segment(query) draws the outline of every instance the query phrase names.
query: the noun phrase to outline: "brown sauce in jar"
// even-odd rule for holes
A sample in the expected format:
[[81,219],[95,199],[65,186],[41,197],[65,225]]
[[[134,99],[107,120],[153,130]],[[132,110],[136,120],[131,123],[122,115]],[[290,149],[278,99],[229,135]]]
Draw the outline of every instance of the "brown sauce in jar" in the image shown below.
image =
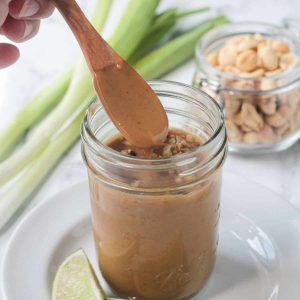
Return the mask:
[[[163,180],[176,181],[178,177],[178,173],[172,169],[163,174],[159,171],[150,174],[141,172],[134,173],[138,183],[134,186],[129,178],[130,191],[103,183],[90,169],[89,174],[94,233],[99,264],[103,276],[114,290],[122,296],[153,300],[173,299],[183,299],[198,291],[205,283],[212,271],[214,265],[217,245],[217,227],[219,216],[219,204],[221,179],[221,172],[217,171],[210,177],[202,180],[201,175],[196,175],[194,184],[178,191],[169,184],[164,188],[160,189]],[[196,149],[202,142],[200,137],[182,130],[170,129],[164,144],[146,150],[133,147],[120,135],[115,136],[108,140],[106,145],[117,151],[129,156],[156,160],[182,154]],[[146,182],[149,187],[147,192],[140,192],[139,188]],[[124,170],[123,178],[133,176]]]

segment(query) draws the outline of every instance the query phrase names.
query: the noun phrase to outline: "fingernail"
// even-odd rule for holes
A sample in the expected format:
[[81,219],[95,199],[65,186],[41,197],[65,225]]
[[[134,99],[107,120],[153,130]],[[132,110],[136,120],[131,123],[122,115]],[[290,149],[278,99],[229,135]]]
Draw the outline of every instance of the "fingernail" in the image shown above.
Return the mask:
[[40,7],[39,3],[37,1],[33,0],[26,0],[19,14],[20,19],[21,18],[30,17],[34,15],[39,11]]
[[33,24],[32,22],[28,22],[24,21],[26,22],[25,24],[25,28],[24,33],[22,39],[26,38],[27,37],[32,33],[33,28]]

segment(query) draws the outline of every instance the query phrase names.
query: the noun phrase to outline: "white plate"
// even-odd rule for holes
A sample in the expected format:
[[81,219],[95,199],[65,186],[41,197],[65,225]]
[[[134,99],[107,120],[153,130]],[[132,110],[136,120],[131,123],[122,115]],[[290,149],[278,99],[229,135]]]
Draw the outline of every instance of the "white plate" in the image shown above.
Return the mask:
[[[300,299],[300,215],[287,203],[281,200],[279,196],[260,186],[235,175],[226,173],[224,177],[222,204],[222,214],[220,228],[220,240],[216,266],[210,279],[204,289],[192,299],[239,300],[252,300],[269,299],[296,300]],[[82,247],[92,260],[92,264],[96,267],[89,214],[89,199],[87,183],[81,183],[56,195],[29,213],[20,224],[14,233],[9,243],[4,260],[1,287],[4,300],[43,300],[50,299],[51,284],[58,265],[72,252]]]

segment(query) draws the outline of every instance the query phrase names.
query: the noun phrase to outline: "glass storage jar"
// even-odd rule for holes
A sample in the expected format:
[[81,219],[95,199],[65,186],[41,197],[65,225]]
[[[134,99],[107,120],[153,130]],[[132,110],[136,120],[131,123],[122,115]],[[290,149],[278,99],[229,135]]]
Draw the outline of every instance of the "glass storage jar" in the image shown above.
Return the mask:
[[238,35],[253,34],[260,34],[268,38],[281,40],[287,43],[293,53],[300,56],[300,40],[290,31],[281,27],[262,23],[237,23],[218,27],[205,35],[197,45],[196,52],[197,70],[194,77],[193,85],[202,88],[215,97],[224,111],[226,127],[228,132],[229,148],[232,152],[249,153],[265,153],[283,150],[294,144],[300,138],[300,65],[298,62],[292,69],[267,77],[252,77],[231,73],[223,72],[208,63],[206,56],[210,53],[220,49],[228,39]]
[[204,143],[190,152],[160,159],[146,159],[125,155],[108,147],[105,143],[118,132],[97,100],[90,106],[85,116],[82,126],[82,154],[88,170],[94,233],[99,266],[105,279],[118,294],[127,297],[136,297],[140,299],[180,299],[185,298],[198,291],[206,281],[210,274],[214,265],[218,237],[217,230],[219,214],[221,171],[227,152],[227,140],[222,111],[216,102],[210,96],[195,88],[178,83],[163,81],[151,81],[150,85],[157,94],[166,110],[171,128],[184,130],[200,137]]

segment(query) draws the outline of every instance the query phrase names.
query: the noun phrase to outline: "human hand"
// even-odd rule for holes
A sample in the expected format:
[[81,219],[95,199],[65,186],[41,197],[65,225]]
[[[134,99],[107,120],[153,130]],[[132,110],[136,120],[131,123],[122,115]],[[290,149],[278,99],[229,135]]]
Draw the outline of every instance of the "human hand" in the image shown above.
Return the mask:
[[[40,19],[50,16],[52,14],[54,7],[49,0],[0,0],[0,34],[4,35],[13,42],[23,42],[35,36],[38,31],[40,23]],[[0,68],[4,68],[15,62],[19,56],[19,52],[18,48],[10,44],[4,43],[0,44]]]

